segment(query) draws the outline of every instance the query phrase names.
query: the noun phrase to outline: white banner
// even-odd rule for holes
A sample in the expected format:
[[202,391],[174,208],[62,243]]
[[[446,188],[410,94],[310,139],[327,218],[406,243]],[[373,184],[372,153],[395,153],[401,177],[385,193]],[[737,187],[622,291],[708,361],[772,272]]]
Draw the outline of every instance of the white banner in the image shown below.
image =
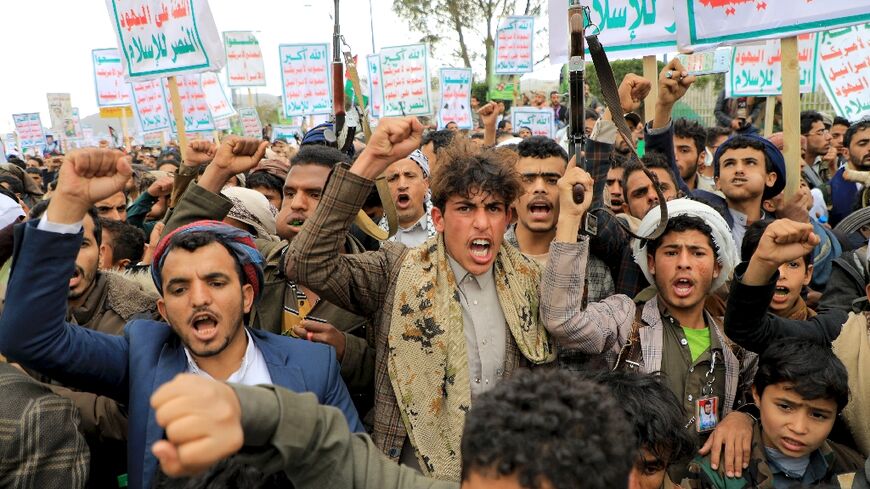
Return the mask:
[[529,107],[515,107],[511,109],[511,121],[514,131],[518,132],[520,128],[525,127],[530,128],[532,135],[553,138],[555,133],[554,113],[552,109],[540,109]]
[[[181,102],[186,132],[192,133],[206,131],[211,131],[215,129],[206,98],[201,86],[199,74],[176,76],[180,100]],[[178,130],[175,123],[173,107],[171,101],[168,105],[171,127],[172,131],[177,134]],[[170,101],[168,82],[163,80],[164,99]]]
[[471,129],[473,124],[472,119],[472,111],[470,104],[472,77],[472,70],[468,68],[440,68],[439,73],[441,92],[441,103],[438,114],[438,127],[443,129],[449,122],[455,122],[460,129]]
[[368,75],[369,102],[370,116],[376,118],[380,117],[383,109],[383,99],[382,82],[379,54],[367,55]]
[[[726,97],[755,96],[767,96],[778,95],[782,94],[781,73],[781,58],[780,39],[768,41],[762,44],[742,45],[734,47],[731,65],[725,85]],[[798,51],[800,78],[800,93],[808,93],[814,91],[816,84],[816,50],[817,38],[816,34],[801,34],[798,40]]]
[[286,117],[299,115],[330,114],[332,110],[332,86],[330,76],[330,62],[328,44],[284,44],[279,46],[279,52],[282,80],[282,95],[284,106],[284,113]]
[[870,0],[844,0],[840,1],[804,0],[674,0],[677,24],[677,34],[680,50],[697,49],[704,46],[725,44],[732,45],[742,42],[781,38],[861,23],[870,22]]
[[503,19],[497,31],[495,42],[495,73],[500,75],[507,74],[519,74],[532,72],[534,64],[534,17],[512,16]]
[[40,152],[45,145],[45,137],[39,113],[26,113],[22,114],[13,114],[13,120],[18,137],[19,147],[24,151],[31,148],[40,148]]
[[201,73],[201,84],[212,118],[215,120],[231,117],[236,114],[235,110],[232,105],[225,92],[216,73],[209,72]]
[[264,63],[259,43],[253,32],[247,31],[232,31],[223,33],[227,62],[228,87],[239,87],[266,86]]
[[238,109],[238,113],[240,118],[244,136],[254,138],[263,138],[262,129],[262,125],[256,109],[248,107],[243,107]]
[[301,126],[285,125],[273,125],[273,131],[272,133],[273,141],[281,140],[288,141],[296,141],[297,135],[301,141],[303,134]]
[[92,51],[92,58],[94,73],[94,80],[98,107],[130,106],[132,103],[130,85],[124,78],[124,70],[118,50],[111,47],[111,49],[96,49]]
[[[607,53],[609,60],[638,58],[648,55],[656,55],[676,51],[677,45],[674,0],[581,0],[581,4],[590,8],[591,25],[597,26],[600,32],[598,36]],[[569,46],[567,17],[568,0],[549,0],[549,40],[551,64],[563,64],[568,62]]]
[[207,0],[105,0],[117,38],[127,79],[140,81],[182,74],[188,74],[220,70],[226,61],[221,38],[216,28]]
[[157,132],[170,128],[169,112],[161,80],[149,80],[147,81],[132,83],[133,99],[136,115],[143,133]]
[[390,117],[408,115],[427,115],[432,113],[432,108],[430,92],[430,80],[428,70],[428,46],[424,44],[411,45],[383,48],[379,54],[379,59],[382,78],[382,95],[384,107],[380,117]]
[[818,64],[820,83],[839,116],[855,121],[870,115],[870,25],[865,24],[841,29],[832,30],[819,34],[818,55]]

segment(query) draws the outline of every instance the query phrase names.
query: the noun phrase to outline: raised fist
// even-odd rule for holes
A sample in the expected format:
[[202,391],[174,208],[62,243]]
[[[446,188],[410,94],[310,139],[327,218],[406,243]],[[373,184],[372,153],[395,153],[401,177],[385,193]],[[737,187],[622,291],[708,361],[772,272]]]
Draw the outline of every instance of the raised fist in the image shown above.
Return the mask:
[[406,157],[421,145],[423,127],[416,117],[403,117],[401,118],[387,118],[381,120],[363,152],[351,169],[365,178],[373,179],[380,175],[391,164]]
[[132,173],[129,157],[120,151],[112,149],[86,148],[70,152],[59,170],[58,183],[49,208],[49,219],[54,222],[67,223],[80,221],[93,204],[123,190]]

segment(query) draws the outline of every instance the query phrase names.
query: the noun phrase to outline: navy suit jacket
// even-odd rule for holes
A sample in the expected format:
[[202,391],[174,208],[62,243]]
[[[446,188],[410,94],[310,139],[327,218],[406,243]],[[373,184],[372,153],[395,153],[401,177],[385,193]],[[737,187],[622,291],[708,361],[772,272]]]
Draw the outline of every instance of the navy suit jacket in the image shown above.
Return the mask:
[[[164,436],[164,430],[158,425],[149,401],[151,395],[160,386],[189,368],[181,341],[168,324],[149,320],[139,320],[128,322],[123,336],[112,336],[64,322],[67,306],[68,283],[82,239],[82,234],[61,234],[38,230],[36,220],[17,226],[13,267],[8,285],[5,310],[0,318],[0,350],[6,357],[73,387],[111,397],[128,406],[128,468],[130,488],[150,488],[158,463],[149,448]],[[352,431],[364,431],[340,373],[334,350],[327,346],[256,330],[249,330],[255,343],[262,353],[274,384],[298,392],[313,392],[322,404],[331,405],[343,410]]]

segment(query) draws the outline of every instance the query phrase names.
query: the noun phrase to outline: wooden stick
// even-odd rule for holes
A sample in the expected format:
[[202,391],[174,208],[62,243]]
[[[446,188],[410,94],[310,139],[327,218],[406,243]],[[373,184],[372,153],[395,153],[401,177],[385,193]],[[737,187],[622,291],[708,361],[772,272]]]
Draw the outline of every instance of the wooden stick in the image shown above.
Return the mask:
[[175,76],[168,77],[168,82],[172,107],[178,136],[178,142],[181,155],[183,161],[185,160],[187,143],[186,128],[184,122],[184,117],[178,89],[177,81]]
[[643,77],[651,82],[652,86],[648,95],[644,100],[644,119],[648,122],[653,120],[655,116],[655,104],[657,103],[658,91],[658,73],[657,60],[655,55],[643,56]]
[[253,108],[255,107],[253,94],[252,93],[252,89],[249,87],[247,90],[248,106]]
[[797,37],[793,36],[781,39],[782,87],[782,114],[784,138],[784,155],[786,163],[786,176],[785,199],[789,200],[798,190],[801,172],[800,135],[800,106],[799,85],[800,81],[798,55]]
[[776,96],[767,96],[765,104],[765,118],[764,131],[763,133],[765,137],[769,137],[773,132],[773,127],[775,114]]

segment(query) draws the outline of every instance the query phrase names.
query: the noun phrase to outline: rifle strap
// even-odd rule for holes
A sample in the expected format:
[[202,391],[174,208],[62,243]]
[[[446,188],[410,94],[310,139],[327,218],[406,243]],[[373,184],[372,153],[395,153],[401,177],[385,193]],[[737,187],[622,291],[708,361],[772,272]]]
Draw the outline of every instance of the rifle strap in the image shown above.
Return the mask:
[[384,231],[361,210],[358,213],[355,219],[355,224],[364,232],[368,235],[380,241],[384,241],[395,235],[398,229],[398,221],[397,212],[390,191],[388,184],[384,176],[380,176],[375,181],[376,188],[384,210],[388,225],[389,231]]
[[666,200],[660,187],[657,176],[648,169],[637,155],[630,130],[626,124],[619,98],[617,86],[606,54],[596,35],[586,36],[588,46],[599,81],[602,94],[609,109],[614,123],[623,139],[631,150],[629,157],[641,165],[645,174],[649,177],[652,182],[657,195],[661,211],[659,224],[649,236],[638,236],[620,219],[616,220],[630,236],[642,240],[654,240],[663,234],[668,222],[668,216]]

